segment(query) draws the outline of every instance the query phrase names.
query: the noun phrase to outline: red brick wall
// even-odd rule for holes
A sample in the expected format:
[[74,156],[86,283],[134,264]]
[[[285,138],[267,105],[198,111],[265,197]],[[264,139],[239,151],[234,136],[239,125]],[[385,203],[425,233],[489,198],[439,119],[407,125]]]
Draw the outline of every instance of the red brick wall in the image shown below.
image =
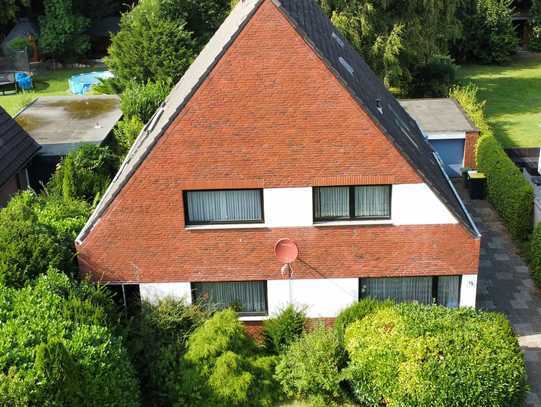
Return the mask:
[[477,272],[479,245],[460,225],[395,227],[389,226],[230,230],[188,230],[184,229],[182,190],[198,188],[295,187],[355,182],[416,183],[423,181],[385,137],[271,2],[266,1],[188,104],[80,247],[80,263],[83,271],[94,273],[95,278],[107,281],[163,282],[217,280],[280,279],[280,266],[273,256],[273,247],[277,239],[287,237],[295,239],[300,247],[300,260],[294,264],[294,278],[342,277],[376,275],[427,274],[469,274]]
[[465,141],[464,160],[464,167],[473,168],[477,168],[476,159],[476,149],[477,143],[479,136],[479,132],[467,132]]

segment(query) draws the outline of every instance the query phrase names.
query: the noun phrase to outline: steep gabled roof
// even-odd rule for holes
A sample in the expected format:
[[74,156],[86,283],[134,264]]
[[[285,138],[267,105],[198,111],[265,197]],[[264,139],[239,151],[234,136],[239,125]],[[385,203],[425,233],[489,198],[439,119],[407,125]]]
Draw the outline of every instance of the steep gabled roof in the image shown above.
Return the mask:
[[[335,29],[330,21],[313,0],[272,0],[346,88],[392,142],[463,225],[477,237],[479,234],[432,150],[415,122],[405,111],[366,64],[356,51]],[[169,96],[143,130],[130,150],[123,164],[91,217],[77,238],[78,243],[82,242],[159,140],[246,25],[264,0],[241,0],[171,92]]]
[[298,31],[326,63],[353,96],[393,143],[396,147],[454,215],[474,236],[479,236],[479,232],[453,187],[435,153],[416,123],[370,68],[350,43],[341,36],[314,0],[273,0]]
[[40,147],[17,123],[4,109],[0,107],[0,187],[26,166],[31,159],[36,154]]

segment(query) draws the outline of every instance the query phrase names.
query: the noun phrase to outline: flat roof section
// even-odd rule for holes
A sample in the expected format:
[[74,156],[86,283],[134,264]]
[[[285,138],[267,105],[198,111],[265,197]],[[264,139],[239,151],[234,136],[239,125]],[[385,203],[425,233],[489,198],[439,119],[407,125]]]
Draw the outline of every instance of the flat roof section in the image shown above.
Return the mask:
[[105,140],[121,117],[120,102],[118,96],[103,95],[105,96],[57,96],[39,97],[16,116],[16,120],[42,148],[39,155],[47,156],[64,156],[84,144],[100,144]]
[[448,132],[474,132],[478,130],[464,111],[454,99],[450,98],[445,98],[435,99],[427,98],[425,99],[418,99],[400,100],[400,103],[404,108],[414,119],[422,129],[424,131],[429,133]]

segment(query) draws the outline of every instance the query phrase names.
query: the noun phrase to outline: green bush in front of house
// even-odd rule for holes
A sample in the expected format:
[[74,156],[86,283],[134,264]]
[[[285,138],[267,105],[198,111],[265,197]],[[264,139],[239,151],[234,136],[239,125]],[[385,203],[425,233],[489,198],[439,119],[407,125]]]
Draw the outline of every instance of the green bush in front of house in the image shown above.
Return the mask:
[[393,301],[386,301],[382,302],[371,298],[364,298],[357,302],[342,310],[336,318],[334,328],[339,342],[343,347],[345,336],[346,328],[354,322],[361,320],[382,308],[394,305]]
[[169,377],[164,380],[164,390],[170,394],[174,405],[200,407],[234,406],[239,407],[272,406],[283,397],[280,388],[273,377],[274,368],[277,358],[273,356],[262,356],[253,339],[246,335],[244,324],[238,320],[238,314],[229,308],[215,313],[211,318],[207,320],[189,336],[185,354],[177,354],[179,361],[179,368]]
[[311,332],[307,332],[285,350],[276,368],[275,376],[287,396],[295,399],[308,400],[313,406],[323,406],[336,405],[345,398],[340,386],[342,375],[339,369],[341,351],[338,339],[334,331],[321,326]]
[[0,406],[79,406],[83,405],[133,407],[139,406],[139,394],[134,370],[130,363],[122,338],[116,331],[114,324],[116,319],[112,302],[103,289],[86,283],[79,284],[70,281],[68,277],[55,271],[51,271],[30,285],[21,289],[10,288],[0,285]]
[[406,406],[427,407],[461,407],[466,406],[489,407],[512,407],[522,405],[527,392],[526,375],[524,359],[508,320],[501,314],[483,312],[472,309],[450,309],[438,306],[426,306],[410,304],[400,304],[392,307],[386,307],[350,325],[346,330],[345,345],[350,357],[350,362],[344,373],[348,380],[356,401],[362,405],[373,407],[381,406],[383,401],[390,407]]
[[487,175],[488,198],[503,219],[512,236],[516,239],[523,240],[527,239],[532,229],[533,213],[533,202],[534,196],[532,187],[507,155],[493,134],[484,114],[484,103],[478,102],[477,97],[477,88],[471,85],[464,87],[456,87],[451,91],[450,96],[456,99],[468,114],[474,123],[481,130],[481,136],[478,141],[476,152],[476,158],[478,169]]
[[201,306],[188,304],[183,300],[165,299],[155,304],[142,302],[141,311],[131,319],[129,327],[128,346],[132,360],[138,376],[145,405],[159,407],[164,407],[174,405],[176,401],[174,389],[176,385],[176,378],[181,377],[182,357],[186,351],[186,344],[189,337],[210,316]]
[[290,305],[281,310],[277,315],[263,322],[263,343],[266,351],[270,354],[280,354],[285,348],[302,335],[307,321],[304,309],[300,309]]

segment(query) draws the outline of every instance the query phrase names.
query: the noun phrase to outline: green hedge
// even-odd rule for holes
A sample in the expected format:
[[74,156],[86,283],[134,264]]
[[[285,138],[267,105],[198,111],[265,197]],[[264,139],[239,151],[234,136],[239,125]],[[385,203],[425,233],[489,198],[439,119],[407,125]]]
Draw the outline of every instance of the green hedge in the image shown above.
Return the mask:
[[530,266],[533,278],[536,284],[541,288],[541,224],[538,224],[536,227],[532,238],[530,250]]
[[477,88],[472,85],[464,87],[456,87],[450,92],[450,96],[456,99],[461,105],[481,132],[481,136],[478,141],[476,153],[476,158],[478,169],[486,174],[488,186],[488,198],[505,222],[508,229],[515,239],[523,240],[527,239],[532,229],[533,211],[533,190],[530,184],[523,176],[520,171],[506,154],[494,136],[484,114],[484,102],[477,102]]
[[402,304],[390,307],[385,307],[346,328],[346,347],[351,360],[345,371],[356,402],[364,406],[376,407],[380,406],[453,407],[473,406],[482,407],[514,407],[522,405],[527,392],[526,373],[523,355],[509,323],[503,314],[482,312],[472,309],[450,309],[438,306],[424,306],[412,304]]
[[477,161],[479,170],[486,174],[488,186],[488,198],[505,222],[509,231],[514,238],[523,240],[527,239],[532,229],[533,215],[533,189],[529,182],[524,178],[520,171],[505,153],[495,138],[490,135],[484,135],[479,140],[477,148]]

